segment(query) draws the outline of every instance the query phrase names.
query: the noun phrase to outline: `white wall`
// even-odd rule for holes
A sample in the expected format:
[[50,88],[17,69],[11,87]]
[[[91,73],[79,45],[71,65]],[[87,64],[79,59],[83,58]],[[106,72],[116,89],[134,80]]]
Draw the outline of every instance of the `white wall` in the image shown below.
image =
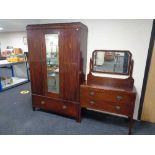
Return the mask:
[[88,51],[87,60],[87,73],[89,70],[89,60],[92,54],[93,50],[98,49],[102,49],[127,50],[131,51],[132,55],[133,55],[134,63],[133,77],[135,80],[135,86],[137,90],[137,96],[134,115],[134,118],[137,119],[139,105],[140,99],[143,80],[145,67],[149,44],[153,20],[100,20],[91,20],[85,19],[87,20],[41,20],[41,23],[60,22],[73,22],[77,21],[82,22],[86,25],[88,26],[88,48],[87,53]]
[[88,46],[88,61],[94,49],[115,49],[128,50],[132,52],[134,63],[133,77],[135,80],[135,86],[137,90],[137,96],[134,115],[134,118],[137,119],[138,110],[139,106],[140,99],[143,80],[145,67],[149,44],[151,32],[152,24],[153,20],[99,20],[91,21],[89,20],[85,22],[89,29]]
[[24,45],[23,41],[23,37],[26,37],[26,32],[10,32],[6,33],[0,33],[1,50],[1,51],[5,50],[7,46],[13,46],[15,48],[21,48],[24,52],[27,51],[28,51],[27,46],[28,45]]

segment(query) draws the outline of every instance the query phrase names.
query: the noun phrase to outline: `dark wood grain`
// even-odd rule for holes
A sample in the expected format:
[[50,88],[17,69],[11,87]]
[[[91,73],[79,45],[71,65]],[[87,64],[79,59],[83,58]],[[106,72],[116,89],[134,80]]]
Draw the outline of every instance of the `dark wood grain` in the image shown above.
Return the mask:
[[68,30],[63,30],[62,37],[61,35],[60,42],[60,84],[61,92],[61,97],[66,100],[77,101],[79,101],[79,92],[78,90],[80,89],[79,85],[79,74],[80,70],[79,65],[80,61],[80,52],[78,40],[78,31],[75,29],[66,29]]
[[84,29],[87,30],[88,29],[87,26],[80,22],[74,22],[72,23],[59,23],[45,24],[39,24],[27,25],[26,29],[29,30],[42,30],[45,29],[43,30],[48,29],[78,29],[76,28],[80,29]]
[[42,46],[41,48],[42,43],[41,38],[41,32],[38,30],[31,31],[31,30],[27,32],[28,41],[29,57],[30,73],[31,81],[31,85],[32,93],[40,95],[44,95],[44,89],[43,84],[44,82],[42,66],[42,57],[41,52]]
[[[54,24],[45,24],[29,25],[27,26],[28,40],[29,53],[30,53],[29,57],[31,78],[32,94],[37,96],[33,100],[33,108],[39,108],[47,110],[53,111],[64,114],[64,111],[60,110],[59,103],[61,106],[63,102],[69,103],[67,108],[71,110],[66,110],[65,114],[72,116],[74,116],[79,122],[80,118],[80,106],[79,102],[80,98],[80,85],[85,79],[86,70],[87,46],[87,35],[88,29],[84,24],[80,23],[58,23]],[[45,38],[45,34],[52,34],[56,32],[59,36],[59,79],[60,92],[58,93],[48,92],[47,87],[47,74],[46,55]],[[40,95],[48,100],[46,105],[40,105],[36,98]],[[74,102],[78,103],[75,110],[74,106]],[[50,105],[50,100],[55,103]],[[40,97],[37,98],[40,100]],[[73,113],[71,112],[73,109]]]
[[92,64],[93,62],[91,58],[90,61],[90,70],[88,75],[87,76],[87,81],[84,82],[80,87],[80,102],[81,108],[87,109],[86,108],[114,114],[118,114],[126,116],[129,118],[129,134],[131,134],[131,130],[133,121],[133,116],[135,104],[136,94],[136,90],[134,86],[134,79],[132,78],[133,64],[133,60],[130,60],[128,71],[129,71],[129,77],[124,79],[118,78],[106,77],[96,76],[92,74]]
[[89,100],[93,99],[92,100],[98,101],[113,102],[125,105],[130,106],[131,104],[135,99],[135,92],[133,91],[125,91],[118,89],[117,89],[110,87],[96,87],[85,85],[81,85],[81,93],[83,97],[84,98],[88,98]]
[[[130,116],[132,116],[132,111],[131,107],[125,106],[125,103],[124,105],[120,105],[119,102],[117,105],[117,103],[102,101],[96,101],[87,99],[83,99],[82,101],[81,99],[81,103],[83,108],[87,108],[96,110],[108,112],[118,114]],[[91,102],[93,101],[94,103],[92,104]]]
[[126,89],[116,87],[111,85],[111,86],[104,85],[100,86],[101,85],[97,85],[91,84],[93,85],[87,85],[87,83],[86,83],[80,86],[80,100],[81,108],[88,108],[93,110],[97,110],[105,112],[109,112],[115,114],[119,114],[124,115],[129,117],[130,121],[129,126],[129,133],[131,133],[131,129],[132,125],[130,123],[132,123],[133,116],[135,103],[136,95],[135,89],[134,88],[129,90],[128,88]]
[[88,86],[90,84],[102,85],[105,86],[103,85],[109,86],[121,88],[128,89],[132,89],[134,84],[134,79],[131,77],[129,77],[125,79],[116,78],[104,77],[95,76],[91,73],[90,72],[87,76],[87,82]]
[[64,101],[66,100],[54,99],[49,97],[34,95],[32,95],[32,99],[33,103],[32,105],[33,107],[49,111],[65,115],[73,117],[77,119],[77,113],[79,113],[79,104],[74,102]]

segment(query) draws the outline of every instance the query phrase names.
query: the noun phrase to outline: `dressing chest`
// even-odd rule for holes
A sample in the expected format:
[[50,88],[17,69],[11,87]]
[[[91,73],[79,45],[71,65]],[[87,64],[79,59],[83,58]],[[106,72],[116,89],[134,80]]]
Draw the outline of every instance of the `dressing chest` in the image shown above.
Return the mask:
[[[123,68],[122,64],[117,64],[117,57],[114,61],[114,64],[111,66],[114,68],[109,68],[107,71],[105,67],[102,71],[108,73],[109,69],[113,69],[111,73],[122,74],[129,74],[129,77],[124,79],[119,78],[103,77],[93,75],[93,73],[98,72],[98,71],[93,69],[96,67],[100,68],[99,74],[100,73],[101,73],[101,65],[106,64],[105,63],[105,61],[100,65],[96,65],[96,61],[91,59],[90,62],[90,71],[88,75],[87,76],[87,81],[81,85],[80,90],[80,100],[81,108],[87,108],[92,110],[96,110],[113,114],[117,114],[127,116],[129,119],[129,134],[131,134],[131,130],[132,126],[134,109],[136,96],[136,91],[134,85],[134,80],[132,77],[133,64],[133,60],[131,58],[131,53],[127,52],[129,53],[128,58],[128,63],[126,72],[123,72]],[[110,51],[114,53],[116,57],[116,52],[121,54],[122,52],[122,58],[125,62],[122,51]],[[93,53],[93,58],[95,58],[94,55],[97,52],[110,52],[105,50],[103,51],[99,50],[94,52]],[[116,65],[120,65],[119,66],[119,70],[117,70]],[[108,59],[108,63],[111,62]]]

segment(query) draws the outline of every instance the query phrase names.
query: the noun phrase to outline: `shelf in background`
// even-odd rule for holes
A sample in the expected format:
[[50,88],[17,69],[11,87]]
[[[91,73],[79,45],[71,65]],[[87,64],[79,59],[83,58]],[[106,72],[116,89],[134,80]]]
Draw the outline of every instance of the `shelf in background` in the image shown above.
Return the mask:
[[9,84],[2,88],[2,90],[5,90],[18,85],[28,82],[28,79],[15,77],[12,77],[13,81],[13,83],[11,84]]
[[8,65],[12,65],[19,64],[26,63],[26,61],[16,62],[9,62],[6,60],[0,60],[0,67],[2,67]]

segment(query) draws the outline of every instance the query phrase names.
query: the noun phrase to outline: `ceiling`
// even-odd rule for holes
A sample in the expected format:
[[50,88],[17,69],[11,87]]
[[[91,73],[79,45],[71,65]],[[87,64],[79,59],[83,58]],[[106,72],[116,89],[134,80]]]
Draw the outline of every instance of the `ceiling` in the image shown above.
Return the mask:
[[40,19],[0,19],[0,27],[3,27],[3,30],[1,31],[0,32],[13,32],[22,31],[26,31],[26,26],[29,24],[38,24],[40,23]]
[[73,21],[77,21],[75,20],[59,19],[0,19],[0,27],[4,27],[3,28],[2,32],[1,30],[0,33],[7,32],[15,32],[26,31],[26,26],[30,24],[38,24],[49,23],[64,22]]

